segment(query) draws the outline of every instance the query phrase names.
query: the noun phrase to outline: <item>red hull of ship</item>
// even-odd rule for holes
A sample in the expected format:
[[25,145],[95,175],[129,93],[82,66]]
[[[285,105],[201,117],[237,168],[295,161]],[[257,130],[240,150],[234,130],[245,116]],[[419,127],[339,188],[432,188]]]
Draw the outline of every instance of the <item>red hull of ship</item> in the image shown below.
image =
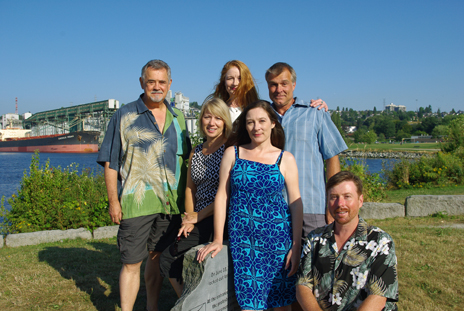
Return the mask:
[[0,152],[34,152],[37,150],[42,153],[94,153],[98,152],[98,144],[88,144],[86,145],[50,145],[36,146],[14,147],[0,147]]
[[37,150],[42,153],[94,153],[98,152],[98,137],[100,136],[100,132],[96,131],[79,131],[65,134],[41,136],[4,141],[0,141],[0,152],[34,152]]

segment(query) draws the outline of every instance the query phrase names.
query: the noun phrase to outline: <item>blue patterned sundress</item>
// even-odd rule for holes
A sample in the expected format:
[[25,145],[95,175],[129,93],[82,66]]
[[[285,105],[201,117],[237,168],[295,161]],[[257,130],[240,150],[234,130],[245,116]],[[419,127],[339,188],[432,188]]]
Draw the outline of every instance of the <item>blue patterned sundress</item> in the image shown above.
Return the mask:
[[289,270],[285,270],[285,262],[286,256],[292,245],[292,236],[291,215],[287,204],[283,196],[282,191],[285,185],[285,181],[278,164],[282,156],[283,150],[274,165],[265,164],[239,158],[237,147],[235,147],[235,163],[231,171],[231,192],[228,217],[229,245],[233,259],[235,292],[239,304],[242,309],[261,310],[288,305],[295,301],[295,290],[296,274],[289,278],[287,276]]

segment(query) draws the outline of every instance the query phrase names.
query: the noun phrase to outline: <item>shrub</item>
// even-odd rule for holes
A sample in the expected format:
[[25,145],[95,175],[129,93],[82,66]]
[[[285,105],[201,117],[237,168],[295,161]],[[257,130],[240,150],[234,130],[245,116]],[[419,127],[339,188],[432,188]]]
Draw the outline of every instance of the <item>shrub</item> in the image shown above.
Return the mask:
[[35,153],[32,157],[29,174],[25,171],[17,194],[13,195],[8,201],[11,206],[11,211],[6,211],[2,203],[3,225],[3,233],[18,233],[57,229],[61,230],[84,227],[90,230],[112,224],[107,211],[108,202],[103,172],[96,174],[91,170],[85,169],[79,173],[77,165],[73,163],[65,169],[50,167],[48,160],[44,166],[39,167],[39,154]]
[[353,162],[351,165],[347,164],[346,159],[344,158],[340,158],[341,170],[351,171],[355,174],[360,177],[363,183],[363,196],[365,202],[379,202],[386,197],[385,188],[385,184],[386,184],[381,175],[383,173],[370,173],[368,170],[368,166],[364,164],[362,160],[349,159]]
[[458,148],[454,153],[447,153],[439,152],[435,155],[431,157],[422,156],[419,160],[408,160],[404,159],[394,165],[391,170],[385,171],[388,182],[388,186],[392,188],[412,188],[435,187],[447,185],[460,184],[464,184],[464,165],[462,148]]
[[447,152],[454,152],[460,148],[464,148],[464,134],[463,136],[464,128],[464,115],[460,115],[451,121],[448,127],[447,135],[445,138],[445,142],[442,147],[442,151]]

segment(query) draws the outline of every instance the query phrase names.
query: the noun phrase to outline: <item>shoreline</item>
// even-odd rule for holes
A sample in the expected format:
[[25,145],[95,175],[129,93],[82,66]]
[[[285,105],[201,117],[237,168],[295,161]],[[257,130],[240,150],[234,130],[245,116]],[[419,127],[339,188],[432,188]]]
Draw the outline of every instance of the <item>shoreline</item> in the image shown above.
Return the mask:
[[436,152],[429,152],[421,151],[423,152],[413,151],[380,151],[358,150],[345,150],[339,154],[339,156],[351,158],[377,158],[386,159],[390,158],[395,159],[403,159],[401,158],[410,159],[418,159],[424,156],[429,157]]

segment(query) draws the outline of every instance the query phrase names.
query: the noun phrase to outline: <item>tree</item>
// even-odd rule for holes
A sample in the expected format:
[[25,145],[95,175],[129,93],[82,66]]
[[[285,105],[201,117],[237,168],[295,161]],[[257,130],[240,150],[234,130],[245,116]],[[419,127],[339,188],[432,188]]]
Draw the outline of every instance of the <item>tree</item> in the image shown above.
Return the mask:
[[405,132],[401,130],[397,132],[395,138],[396,141],[401,141],[405,138],[410,138],[411,135],[409,133],[405,133]]
[[448,125],[450,124],[452,120],[456,119],[458,116],[456,115],[450,114],[446,116],[441,119],[441,124],[444,125]]
[[425,113],[425,109],[422,107],[420,107],[418,113],[418,118],[420,119],[422,118],[424,113]]
[[339,131],[340,135],[345,139],[345,132],[342,128],[342,124],[340,116],[337,112],[333,112],[335,113],[332,113],[331,118],[333,122]]
[[434,117],[428,117],[424,119],[421,124],[421,129],[427,133],[427,134],[431,134],[435,126],[438,125],[438,119]]
[[406,112],[406,113],[408,121],[413,121],[416,115],[417,114],[413,111],[410,111]]
[[402,130],[406,133],[410,134],[412,131],[412,126],[410,124],[406,122],[406,123],[403,124],[401,128],[401,130]]
[[392,118],[388,116],[382,116],[384,117],[379,117],[378,121],[374,127],[375,132],[379,134],[383,133],[386,138],[395,136],[395,132],[396,132],[395,128],[395,124]]
[[356,143],[361,142],[365,142],[369,144],[370,144],[374,143],[377,139],[377,135],[373,130],[367,131],[363,129],[360,129],[356,131],[353,136]]
[[464,149],[464,115],[460,115],[450,123],[448,130],[448,135],[445,140],[446,142],[441,149],[445,152],[453,152],[460,147]]
[[448,126],[444,125],[436,125],[431,134],[434,138],[437,138],[441,136],[447,135],[448,130]]
[[353,134],[353,136],[355,143],[362,142],[363,142],[363,138],[366,132],[367,131],[361,128],[357,128],[359,129]]
[[372,131],[368,131],[363,137],[363,141],[369,144],[374,144],[377,139],[377,135],[374,131],[370,130]]
[[192,102],[188,105],[192,108],[201,109],[201,106],[197,103],[199,102],[193,101],[195,102]]

